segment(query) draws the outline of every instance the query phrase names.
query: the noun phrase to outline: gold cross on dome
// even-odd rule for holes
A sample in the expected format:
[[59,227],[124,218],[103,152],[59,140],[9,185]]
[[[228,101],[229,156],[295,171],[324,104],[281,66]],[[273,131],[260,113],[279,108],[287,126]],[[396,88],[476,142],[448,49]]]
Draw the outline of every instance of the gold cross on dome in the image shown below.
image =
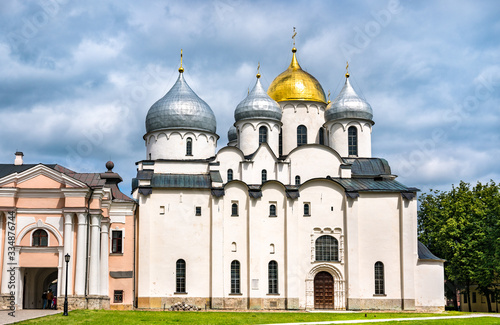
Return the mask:
[[295,38],[297,34],[296,29],[297,28],[293,27],[293,37],[292,35],[293,43],[294,48],[295,46]]

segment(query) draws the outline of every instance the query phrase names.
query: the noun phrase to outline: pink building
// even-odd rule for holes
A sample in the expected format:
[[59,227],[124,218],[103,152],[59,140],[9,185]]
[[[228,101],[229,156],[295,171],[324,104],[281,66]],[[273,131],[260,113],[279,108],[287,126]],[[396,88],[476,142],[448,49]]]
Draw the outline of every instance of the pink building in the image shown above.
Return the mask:
[[136,203],[120,191],[118,185],[122,180],[120,176],[112,171],[113,162],[106,163],[107,173],[78,173],[56,164],[23,164],[23,153],[17,152],[14,164],[0,164],[0,258],[2,270],[0,274],[0,307],[6,309],[14,305],[18,309],[43,308],[42,292],[52,289],[57,299],[58,307],[63,307],[66,278],[65,254],[71,255],[68,265],[68,300],[70,308],[97,308],[132,309],[134,293],[134,263],[135,259],[134,230]]

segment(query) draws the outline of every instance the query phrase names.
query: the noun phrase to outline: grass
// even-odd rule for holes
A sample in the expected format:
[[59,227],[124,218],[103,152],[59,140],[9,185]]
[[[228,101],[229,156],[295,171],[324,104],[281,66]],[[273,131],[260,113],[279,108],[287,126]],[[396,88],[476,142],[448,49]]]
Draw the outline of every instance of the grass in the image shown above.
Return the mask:
[[[276,323],[309,322],[344,320],[358,320],[420,317],[465,315],[469,313],[451,312],[436,314],[412,313],[367,313],[365,318],[365,312],[359,313],[317,313],[295,312],[177,312],[143,311],[76,310],[70,311],[70,315],[66,317],[59,314],[22,322],[20,324],[106,324],[135,324],[139,323],[146,324],[156,323],[161,324],[208,324],[212,325],[223,324],[269,324]],[[483,317],[485,318],[455,319],[434,321],[430,320],[425,321],[425,325],[438,324],[500,324],[500,318]],[[382,324],[413,324],[422,323],[422,321],[406,321],[402,323],[396,322],[386,322]]]

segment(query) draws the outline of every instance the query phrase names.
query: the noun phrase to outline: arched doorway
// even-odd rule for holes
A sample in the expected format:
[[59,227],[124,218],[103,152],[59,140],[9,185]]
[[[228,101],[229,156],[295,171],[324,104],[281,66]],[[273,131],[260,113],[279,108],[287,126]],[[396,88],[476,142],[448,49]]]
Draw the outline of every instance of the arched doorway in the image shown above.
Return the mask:
[[58,268],[23,268],[22,272],[24,273],[23,309],[40,309],[43,307],[42,292],[52,289],[55,296],[57,296],[57,288]]
[[329,273],[325,271],[320,271],[314,278],[314,309],[334,309],[334,283],[333,276]]

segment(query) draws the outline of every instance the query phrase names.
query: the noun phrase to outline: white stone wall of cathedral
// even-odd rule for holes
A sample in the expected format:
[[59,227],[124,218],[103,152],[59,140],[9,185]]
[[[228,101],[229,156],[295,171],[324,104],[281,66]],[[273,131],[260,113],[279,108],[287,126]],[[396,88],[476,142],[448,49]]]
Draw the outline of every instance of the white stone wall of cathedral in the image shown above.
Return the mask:
[[[349,257],[349,297],[355,299],[365,299],[394,300],[401,299],[403,281],[402,274],[402,261],[401,246],[403,239],[401,233],[405,230],[400,228],[400,210],[399,198],[400,194],[396,193],[361,193],[359,198],[350,202],[354,208],[349,209],[347,217],[349,233],[348,237]],[[375,263],[380,261],[384,264],[385,296],[375,296],[375,290],[374,269]],[[414,269],[416,261],[414,255],[408,255],[403,258],[411,260]],[[412,230],[416,233],[416,227]]]
[[[301,183],[303,183],[310,179],[317,178],[324,178],[327,176],[336,177],[340,177],[340,166],[342,162],[339,155],[337,154],[331,149],[327,147],[317,145],[319,146],[302,146],[297,148],[291,152],[287,160],[290,162],[290,171],[292,184],[295,184],[295,177],[299,175]],[[315,167],[311,169],[311,165]]]
[[259,148],[259,129],[262,125],[267,128],[267,143],[276,156],[279,156],[278,148],[279,146],[280,123],[269,120],[244,120],[236,122],[237,133],[239,134],[239,147],[245,155],[253,154]]
[[415,288],[415,307],[423,309],[430,309],[427,307],[440,306],[444,306],[444,287],[443,283],[444,275],[444,268],[442,262],[432,261],[418,261],[416,269],[416,276],[414,284]]
[[[211,133],[199,131],[195,131],[186,129],[178,129],[174,130],[163,130],[151,132],[145,136],[147,160],[168,159],[205,159],[214,156],[217,144],[217,136]],[[192,149],[190,155],[187,149],[187,143],[190,138],[192,142]]]
[[[160,189],[155,189],[145,201],[143,196],[139,213],[141,224],[139,228],[139,247],[142,247],[141,252],[138,256],[140,268],[138,275],[140,285],[138,287],[138,297],[205,297],[209,296],[210,276],[210,195],[207,191],[191,189],[184,191]],[[176,261],[182,258],[186,263],[186,293],[176,293]],[[196,206],[201,207],[201,216],[196,216]]]
[[362,121],[350,120],[345,120],[335,121],[326,123],[326,127],[328,131],[329,137],[328,141],[331,147],[339,153],[343,157],[349,157],[348,146],[348,128],[352,126],[356,127],[358,138],[358,157],[371,157],[371,135],[372,127],[370,123]]
[[307,144],[319,143],[319,137],[318,139],[319,129],[324,125],[324,113],[325,105],[320,103],[312,102],[283,101],[279,103],[283,113],[282,118],[282,123],[283,155],[287,155],[292,150],[297,147],[297,127],[300,125],[304,125],[307,129]]

